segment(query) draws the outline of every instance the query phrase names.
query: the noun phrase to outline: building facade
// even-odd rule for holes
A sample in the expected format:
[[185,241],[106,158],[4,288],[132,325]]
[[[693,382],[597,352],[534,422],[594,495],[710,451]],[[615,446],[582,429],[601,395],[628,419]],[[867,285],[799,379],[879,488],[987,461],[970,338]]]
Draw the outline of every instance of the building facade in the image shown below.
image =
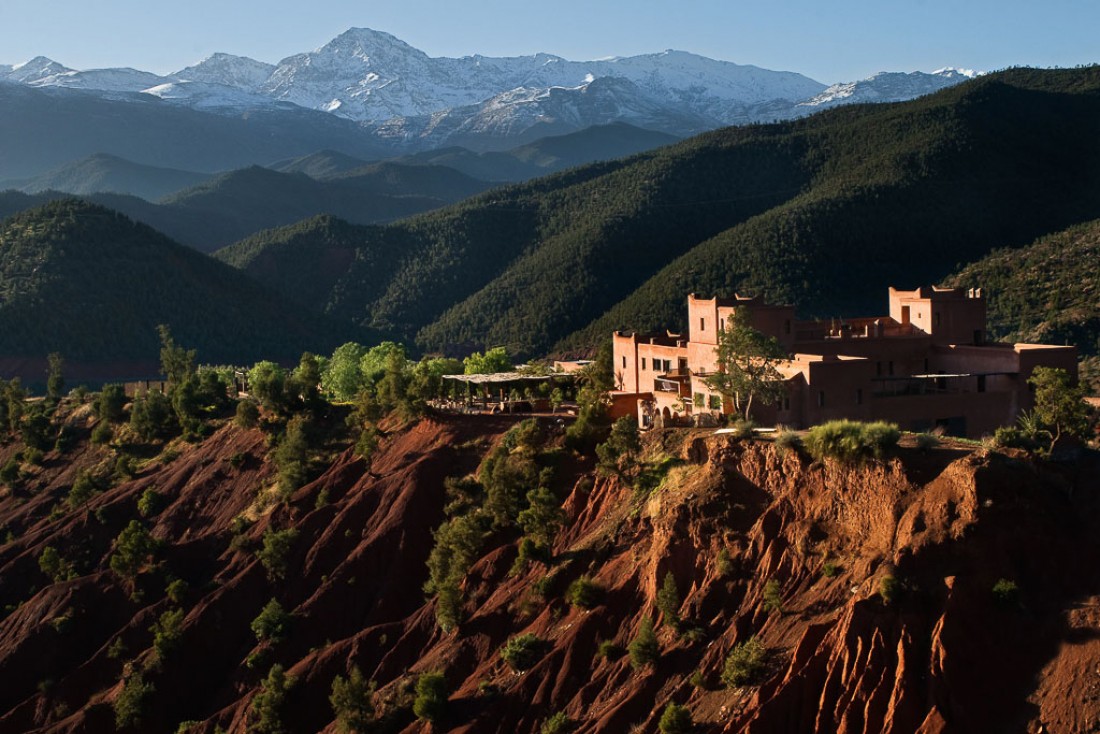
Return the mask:
[[626,412],[634,410],[643,426],[719,416],[731,412],[732,406],[705,383],[707,377],[718,370],[717,351],[719,336],[735,309],[748,309],[750,326],[777,339],[789,356],[778,366],[788,389],[777,405],[754,407],[754,420],[803,429],[832,419],[885,420],[897,423],[903,430],[924,431],[939,428],[951,435],[979,437],[1013,421],[1032,405],[1027,379],[1036,366],[1061,367],[1076,378],[1077,356],[1075,347],[988,342],[985,331],[986,305],[981,289],[920,288],[909,292],[890,288],[887,315],[826,321],[797,321],[793,306],[771,305],[756,297],[706,298],[688,295],[688,333],[641,334],[616,332],[613,337],[616,388],[612,402]]

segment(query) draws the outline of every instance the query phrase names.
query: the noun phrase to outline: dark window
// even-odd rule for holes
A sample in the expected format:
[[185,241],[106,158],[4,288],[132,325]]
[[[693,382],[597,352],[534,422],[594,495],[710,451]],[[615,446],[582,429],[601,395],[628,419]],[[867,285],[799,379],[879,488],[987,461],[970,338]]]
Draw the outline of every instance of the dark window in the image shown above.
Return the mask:
[[700,330],[703,331],[705,330],[705,319],[701,317],[700,320]]
[[641,369],[644,370],[646,369],[646,358],[641,358]]
[[625,368],[626,368],[627,364],[627,359],[625,355],[622,358],[622,367]]
[[818,407],[825,407],[825,391],[820,391],[818,395]]
[[856,395],[856,399],[857,405],[863,405],[863,394],[861,388],[857,388]]
[[790,334],[791,332],[791,321],[786,319],[785,324],[785,334]]
[[876,375],[878,376],[882,376],[882,363],[883,362],[880,361],[876,362]]
[[982,393],[986,391],[986,375],[977,375],[977,392]]
[[709,395],[709,405],[710,409],[716,410],[720,410],[722,406],[721,395]]
[[979,329],[974,331],[973,339],[974,345],[982,345],[984,340],[983,330]]
[[937,312],[934,315],[934,325],[937,327],[941,325],[942,319],[942,314]]
[[924,360],[924,372],[927,373],[929,372],[929,361],[926,357]]

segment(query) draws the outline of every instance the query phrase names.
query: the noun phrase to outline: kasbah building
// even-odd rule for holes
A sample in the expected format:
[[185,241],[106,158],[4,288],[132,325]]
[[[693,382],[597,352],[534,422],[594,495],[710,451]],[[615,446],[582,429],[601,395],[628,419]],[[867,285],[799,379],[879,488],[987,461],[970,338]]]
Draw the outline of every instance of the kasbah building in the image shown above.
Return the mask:
[[759,424],[805,428],[834,419],[896,422],[902,430],[918,432],[937,430],[954,436],[979,437],[1015,421],[1020,412],[1033,407],[1027,379],[1038,366],[1061,368],[1077,379],[1077,354],[1075,346],[993,343],[986,339],[986,303],[981,290],[929,287],[906,291],[889,288],[889,315],[828,321],[797,321],[793,306],[768,305],[760,297],[706,298],[688,295],[688,334],[642,334],[615,332],[613,342],[616,389],[612,394],[614,415],[636,414],[642,427],[690,422],[712,425],[717,417],[733,412],[733,405],[706,384],[705,378],[718,370],[716,348],[719,336],[735,308],[747,308],[752,327],[777,339],[790,356],[778,369],[786,379],[786,395],[775,405],[753,407],[753,419]]

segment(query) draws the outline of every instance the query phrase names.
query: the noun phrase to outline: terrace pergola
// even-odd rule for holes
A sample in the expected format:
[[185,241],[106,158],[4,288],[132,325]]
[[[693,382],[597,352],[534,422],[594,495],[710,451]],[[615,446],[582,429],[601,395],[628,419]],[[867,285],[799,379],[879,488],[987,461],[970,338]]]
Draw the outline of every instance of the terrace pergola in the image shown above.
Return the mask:
[[480,403],[483,410],[490,410],[490,404],[495,404],[501,410],[510,410],[518,402],[534,402],[530,399],[522,396],[518,401],[511,398],[512,391],[524,392],[529,388],[542,384],[549,384],[552,388],[559,385],[570,386],[575,382],[575,375],[567,373],[535,374],[514,371],[496,373],[443,375],[442,379],[466,385],[466,404],[473,406]]

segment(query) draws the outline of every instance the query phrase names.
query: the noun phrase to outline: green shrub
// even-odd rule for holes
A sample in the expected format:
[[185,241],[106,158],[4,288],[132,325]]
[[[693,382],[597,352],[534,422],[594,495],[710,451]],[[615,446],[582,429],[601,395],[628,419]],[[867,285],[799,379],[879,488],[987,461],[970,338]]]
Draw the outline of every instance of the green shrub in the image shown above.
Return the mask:
[[124,407],[126,398],[123,386],[119,384],[106,384],[102,389],[95,401],[96,414],[104,422],[120,422],[124,416]]
[[774,444],[782,456],[791,451],[800,451],[803,447],[803,443],[802,439],[798,433],[788,428],[780,429],[775,435]]
[[416,696],[413,703],[413,711],[418,719],[434,723],[440,721],[444,715],[448,696],[445,677],[442,672],[430,672],[421,675],[417,681],[416,688]]
[[159,514],[166,504],[164,496],[151,487],[145,490],[139,499],[137,506],[138,511],[142,516],[147,518]]
[[755,435],[754,430],[756,426],[754,422],[750,420],[746,420],[742,418],[736,418],[731,420],[729,425],[732,430],[732,436],[738,439],[743,440],[752,439]]
[[529,633],[510,637],[500,652],[501,658],[516,671],[525,671],[534,666],[544,654],[545,642],[536,635]]
[[570,605],[586,609],[591,609],[599,605],[603,600],[605,593],[604,587],[586,576],[581,576],[571,583],[566,592],[565,598]]
[[661,587],[656,595],[656,607],[662,614],[663,622],[674,629],[678,629],[680,622],[679,609],[681,605],[681,601],[674,576],[671,571],[666,573]]
[[259,409],[256,403],[247,399],[242,399],[237,404],[234,421],[236,425],[244,429],[251,429],[256,427],[259,422]]
[[264,607],[256,618],[251,622],[251,628],[258,641],[262,642],[266,640],[277,642],[285,638],[289,631],[292,621],[292,615],[286,612],[276,599],[271,599]]
[[724,547],[718,551],[715,563],[715,569],[719,577],[725,578],[731,576],[734,570],[734,565],[728,549]]
[[20,477],[20,472],[21,466],[19,461],[13,457],[6,462],[0,470],[0,482],[10,487],[14,486],[18,481]]
[[652,619],[647,616],[642,621],[638,634],[628,645],[628,650],[632,667],[636,670],[649,666],[655,666],[660,659],[660,649],[655,633]]
[[371,700],[374,689],[373,683],[368,683],[357,666],[353,666],[347,679],[338,675],[333,680],[329,700],[334,713],[338,730],[347,734],[361,734],[368,731],[373,722],[374,708]]
[[689,678],[689,684],[696,688],[706,690],[707,688],[705,675],[699,670],[695,670]]
[[1011,607],[1018,605],[1019,601],[1019,587],[1015,582],[1007,579],[1001,578],[996,582],[992,588],[992,593],[995,600],[1000,606]]
[[837,563],[830,561],[824,561],[822,569],[822,574],[828,578],[832,578],[839,574],[840,568]]
[[138,520],[131,520],[127,527],[122,530],[115,542],[115,551],[110,558],[109,565],[115,573],[124,578],[134,578],[155,553],[158,545],[145,528]]
[[437,596],[435,613],[438,625],[445,631],[451,630],[461,621],[462,601],[461,581],[476,558],[484,539],[486,518],[479,512],[452,518],[444,522],[434,533],[435,543],[428,557],[429,579],[425,586],[426,592]]
[[598,467],[601,472],[608,475],[614,474],[621,476],[629,474],[636,464],[637,456],[641,449],[639,430],[636,418],[632,415],[622,417],[616,420],[612,426],[610,435],[606,442],[597,446],[596,451],[599,460]]
[[597,656],[612,661],[619,659],[627,652],[622,646],[610,640],[605,640],[600,642],[597,649]]
[[844,420],[838,420],[815,426],[808,431],[804,444],[807,450],[815,460],[822,460],[827,457],[846,462],[855,462],[870,456],[882,458],[897,445],[901,435],[896,425],[882,422],[864,424],[856,421]]
[[783,609],[781,586],[778,581],[773,579],[768,581],[765,585],[763,591],[763,605],[765,610],[769,612],[776,611],[782,613]]
[[924,432],[916,435],[914,441],[916,448],[922,452],[926,452],[936,447],[940,444],[940,439],[934,434]]
[[108,445],[113,438],[113,431],[110,424],[105,421],[100,421],[92,431],[90,438],[91,442],[96,445]]
[[41,571],[55,582],[60,582],[76,577],[76,574],[71,563],[62,557],[60,553],[53,546],[46,546],[39,556],[38,563]]
[[692,731],[695,726],[689,711],[686,707],[678,705],[674,703],[670,703],[666,707],[659,721],[658,728],[661,734],[687,734]]
[[897,578],[892,575],[886,575],[880,580],[878,592],[883,602],[888,605],[893,603],[899,597],[901,590],[901,585]]
[[117,477],[124,480],[128,480],[133,478],[137,472],[137,464],[134,458],[128,455],[119,455],[116,460],[114,469]]
[[288,565],[288,557],[298,534],[297,529],[291,528],[279,531],[269,528],[263,535],[262,548],[257,552],[257,556],[264,567],[270,580],[275,581],[285,578]]
[[516,559],[509,571],[509,576],[515,576],[523,573],[532,562],[537,562],[548,564],[551,560],[549,551],[545,547],[541,546],[529,537],[525,537],[520,540]]
[[121,637],[117,637],[108,647],[107,652],[107,656],[109,659],[116,660],[122,658],[126,653],[128,649]]
[[75,429],[70,425],[66,424],[61,426],[56,437],[54,445],[54,449],[60,454],[66,453],[75,446],[77,439],[77,434]]
[[767,656],[766,650],[759,640],[754,635],[744,642],[736,645],[732,648],[725,662],[721,677],[721,681],[728,687],[736,687],[753,684],[759,680],[766,670]]
[[148,699],[155,691],[155,687],[150,683],[145,682],[143,676],[140,672],[135,672],[126,679],[122,690],[112,704],[115,716],[115,724],[117,729],[135,728],[140,725]]
[[875,458],[882,459],[896,448],[901,435],[898,425],[881,421],[865,424],[862,428],[862,435],[863,441]]
[[995,430],[993,440],[995,446],[1002,448],[1016,448],[1034,452],[1040,445],[1036,437],[1029,432],[1017,427],[1010,426],[1008,427],[999,427]]
[[187,582],[181,579],[175,579],[166,586],[166,595],[169,600],[176,604],[182,604],[189,590],[189,586]]
[[23,461],[32,466],[39,466],[42,464],[44,457],[44,452],[39,448],[28,446],[22,452]]
[[540,546],[548,549],[552,547],[558,532],[565,519],[565,514],[552,490],[540,481],[540,486],[526,493],[528,507],[518,513],[516,520],[527,536]]
[[134,400],[131,411],[130,426],[139,437],[146,441],[151,441],[157,438],[167,438],[173,435],[180,426],[177,417],[176,410],[168,396],[155,390],[139,396]]
[[282,665],[276,664],[271,667],[267,676],[261,684],[260,690],[253,698],[250,709],[252,721],[249,731],[255,731],[264,734],[280,734],[285,731],[281,715],[287,692],[296,682],[294,678],[286,675]]
[[182,631],[182,625],[185,615],[182,609],[166,610],[150,629],[154,636],[153,647],[159,660],[164,660],[168,654],[178,646]]
[[86,502],[97,492],[98,488],[95,482],[87,471],[81,471],[76,477],[67,495],[66,502],[70,508],[76,508],[82,505]]
[[563,712],[559,711],[547,719],[540,728],[539,734],[568,734],[574,730],[576,726],[576,722]]

